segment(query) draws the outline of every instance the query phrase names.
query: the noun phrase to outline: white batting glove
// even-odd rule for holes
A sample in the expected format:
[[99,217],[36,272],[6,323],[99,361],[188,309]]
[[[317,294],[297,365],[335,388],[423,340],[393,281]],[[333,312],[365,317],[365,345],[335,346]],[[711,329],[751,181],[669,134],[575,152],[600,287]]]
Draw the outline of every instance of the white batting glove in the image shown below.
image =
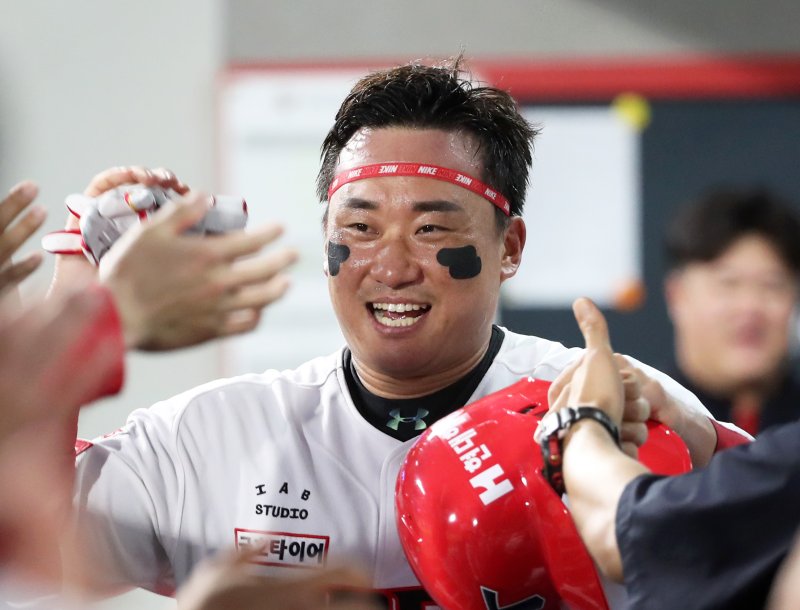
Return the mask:
[[[155,187],[146,187],[139,185],[126,185],[109,190],[96,197],[79,194],[68,195],[65,202],[70,213],[79,218],[80,229],[56,231],[45,235],[42,240],[42,248],[51,253],[72,255],[83,254],[96,265],[122,234],[138,223],[146,221],[153,213],[171,199],[181,197],[176,192]],[[190,233],[217,234],[243,229],[247,221],[247,206],[244,198],[232,196],[213,196],[212,206],[201,222],[190,229]]]

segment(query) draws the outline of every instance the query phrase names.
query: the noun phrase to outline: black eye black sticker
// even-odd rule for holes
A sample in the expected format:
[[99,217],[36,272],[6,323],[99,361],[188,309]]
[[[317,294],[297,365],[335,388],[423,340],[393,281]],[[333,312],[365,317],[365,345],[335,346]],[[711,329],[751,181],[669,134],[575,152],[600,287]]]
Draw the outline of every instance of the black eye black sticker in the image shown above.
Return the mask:
[[439,251],[437,255],[437,261],[443,266],[448,267],[451,277],[455,279],[470,279],[475,277],[481,272],[481,261],[474,246],[471,245],[458,248],[444,248]]
[[331,276],[335,276],[339,273],[340,265],[348,259],[350,255],[350,250],[348,246],[330,241],[329,240],[327,249],[328,265],[328,271]]

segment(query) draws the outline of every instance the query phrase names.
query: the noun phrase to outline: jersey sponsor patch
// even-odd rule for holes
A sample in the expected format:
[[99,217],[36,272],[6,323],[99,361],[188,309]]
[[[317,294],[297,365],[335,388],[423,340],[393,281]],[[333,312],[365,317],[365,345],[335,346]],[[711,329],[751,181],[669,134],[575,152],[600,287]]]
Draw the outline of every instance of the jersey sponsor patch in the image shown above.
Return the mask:
[[241,528],[235,528],[235,541],[237,549],[255,546],[263,548],[252,561],[260,565],[301,568],[317,568],[325,566],[329,545],[329,536],[306,534],[253,530]]
[[[260,498],[265,495],[268,500],[270,490],[272,490],[272,504],[259,503],[255,504],[255,514],[277,519],[306,520],[309,515],[308,509],[302,505],[286,506],[287,502],[295,503],[299,501],[308,502],[312,491],[299,487],[303,490],[297,495],[297,487],[291,486],[294,491],[290,491],[290,485],[289,481],[283,481],[278,488],[277,482],[273,487],[267,483],[255,484],[256,496]],[[286,525],[285,527],[297,527],[297,526]],[[277,494],[273,490],[278,489]]]

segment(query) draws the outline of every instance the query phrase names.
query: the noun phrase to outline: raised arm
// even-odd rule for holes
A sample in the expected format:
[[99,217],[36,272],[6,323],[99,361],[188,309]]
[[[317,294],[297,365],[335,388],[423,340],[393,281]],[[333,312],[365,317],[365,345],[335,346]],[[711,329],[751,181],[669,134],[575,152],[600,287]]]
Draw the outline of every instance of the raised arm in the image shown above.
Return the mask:
[[[800,511],[800,428],[798,421],[766,432],[755,442],[720,453],[705,467],[680,476],[664,477],[649,475],[645,467],[624,455],[606,429],[595,421],[585,418],[570,428],[563,442],[563,475],[573,517],[584,541],[601,570],[616,581],[624,578],[631,606],[647,602],[648,607],[672,608],[690,598],[696,607],[763,607],[770,584],[781,561],[789,551]],[[599,311],[589,301],[581,300],[575,304],[576,317],[587,342],[587,352],[557,400],[557,407],[593,406],[602,410],[616,424],[620,424],[623,400],[620,376],[613,364],[606,325]],[[752,523],[753,527],[742,527],[741,523]]]
[[288,289],[289,281],[285,271],[298,257],[293,248],[283,247],[264,253],[264,248],[276,240],[283,231],[279,225],[269,224],[251,231],[234,231],[223,235],[207,236],[185,234],[185,230],[197,223],[209,209],[209,196],[194,192],[158,211],[148,223],[142,223],[125,233],[100,262],[99,281],[114,294],[120,314],[128,347],[149,350],[166,350],[192,345],[214,338],[249,331],[257,325],[262,309],[281,297]]
[[[615,524],[617,504],[627,484],[641,474],[648,472],[647,468],[621,451],[606,429],[593,420],[583,419],[572,425],[563,442],[563,473],[572,515],[584,542],[603,573],[617,581],[622,581],[622,564],[615,534]],[[591,406],[603,410],[617,426],[621,425],[625,402],[623,380],[612,351],[605,319],[589,299],[578,299],[573,306],[574,313],[586,343],[586,349],[568,384],[563,384],[550,409],[556,410],[565,406]]]

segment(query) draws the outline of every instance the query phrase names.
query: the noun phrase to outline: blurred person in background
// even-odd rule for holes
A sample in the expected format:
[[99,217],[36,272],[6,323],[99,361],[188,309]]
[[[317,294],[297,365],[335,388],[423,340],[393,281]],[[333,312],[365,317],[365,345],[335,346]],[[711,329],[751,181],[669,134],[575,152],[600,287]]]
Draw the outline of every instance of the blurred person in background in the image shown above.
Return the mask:
[[790,360],[790,348],[795,310],[798,302],[798,275],[800,271],[800,220],[792,207],[767,191],[715,190],[682,209],[668,228],[665,245],[669,269],[665,282],[665,297],[675,333],[676,380],[695,393],[704,405],[719,419],[733,422],[753,435],[770,426],[795,420],[800,416],[800,382]]

